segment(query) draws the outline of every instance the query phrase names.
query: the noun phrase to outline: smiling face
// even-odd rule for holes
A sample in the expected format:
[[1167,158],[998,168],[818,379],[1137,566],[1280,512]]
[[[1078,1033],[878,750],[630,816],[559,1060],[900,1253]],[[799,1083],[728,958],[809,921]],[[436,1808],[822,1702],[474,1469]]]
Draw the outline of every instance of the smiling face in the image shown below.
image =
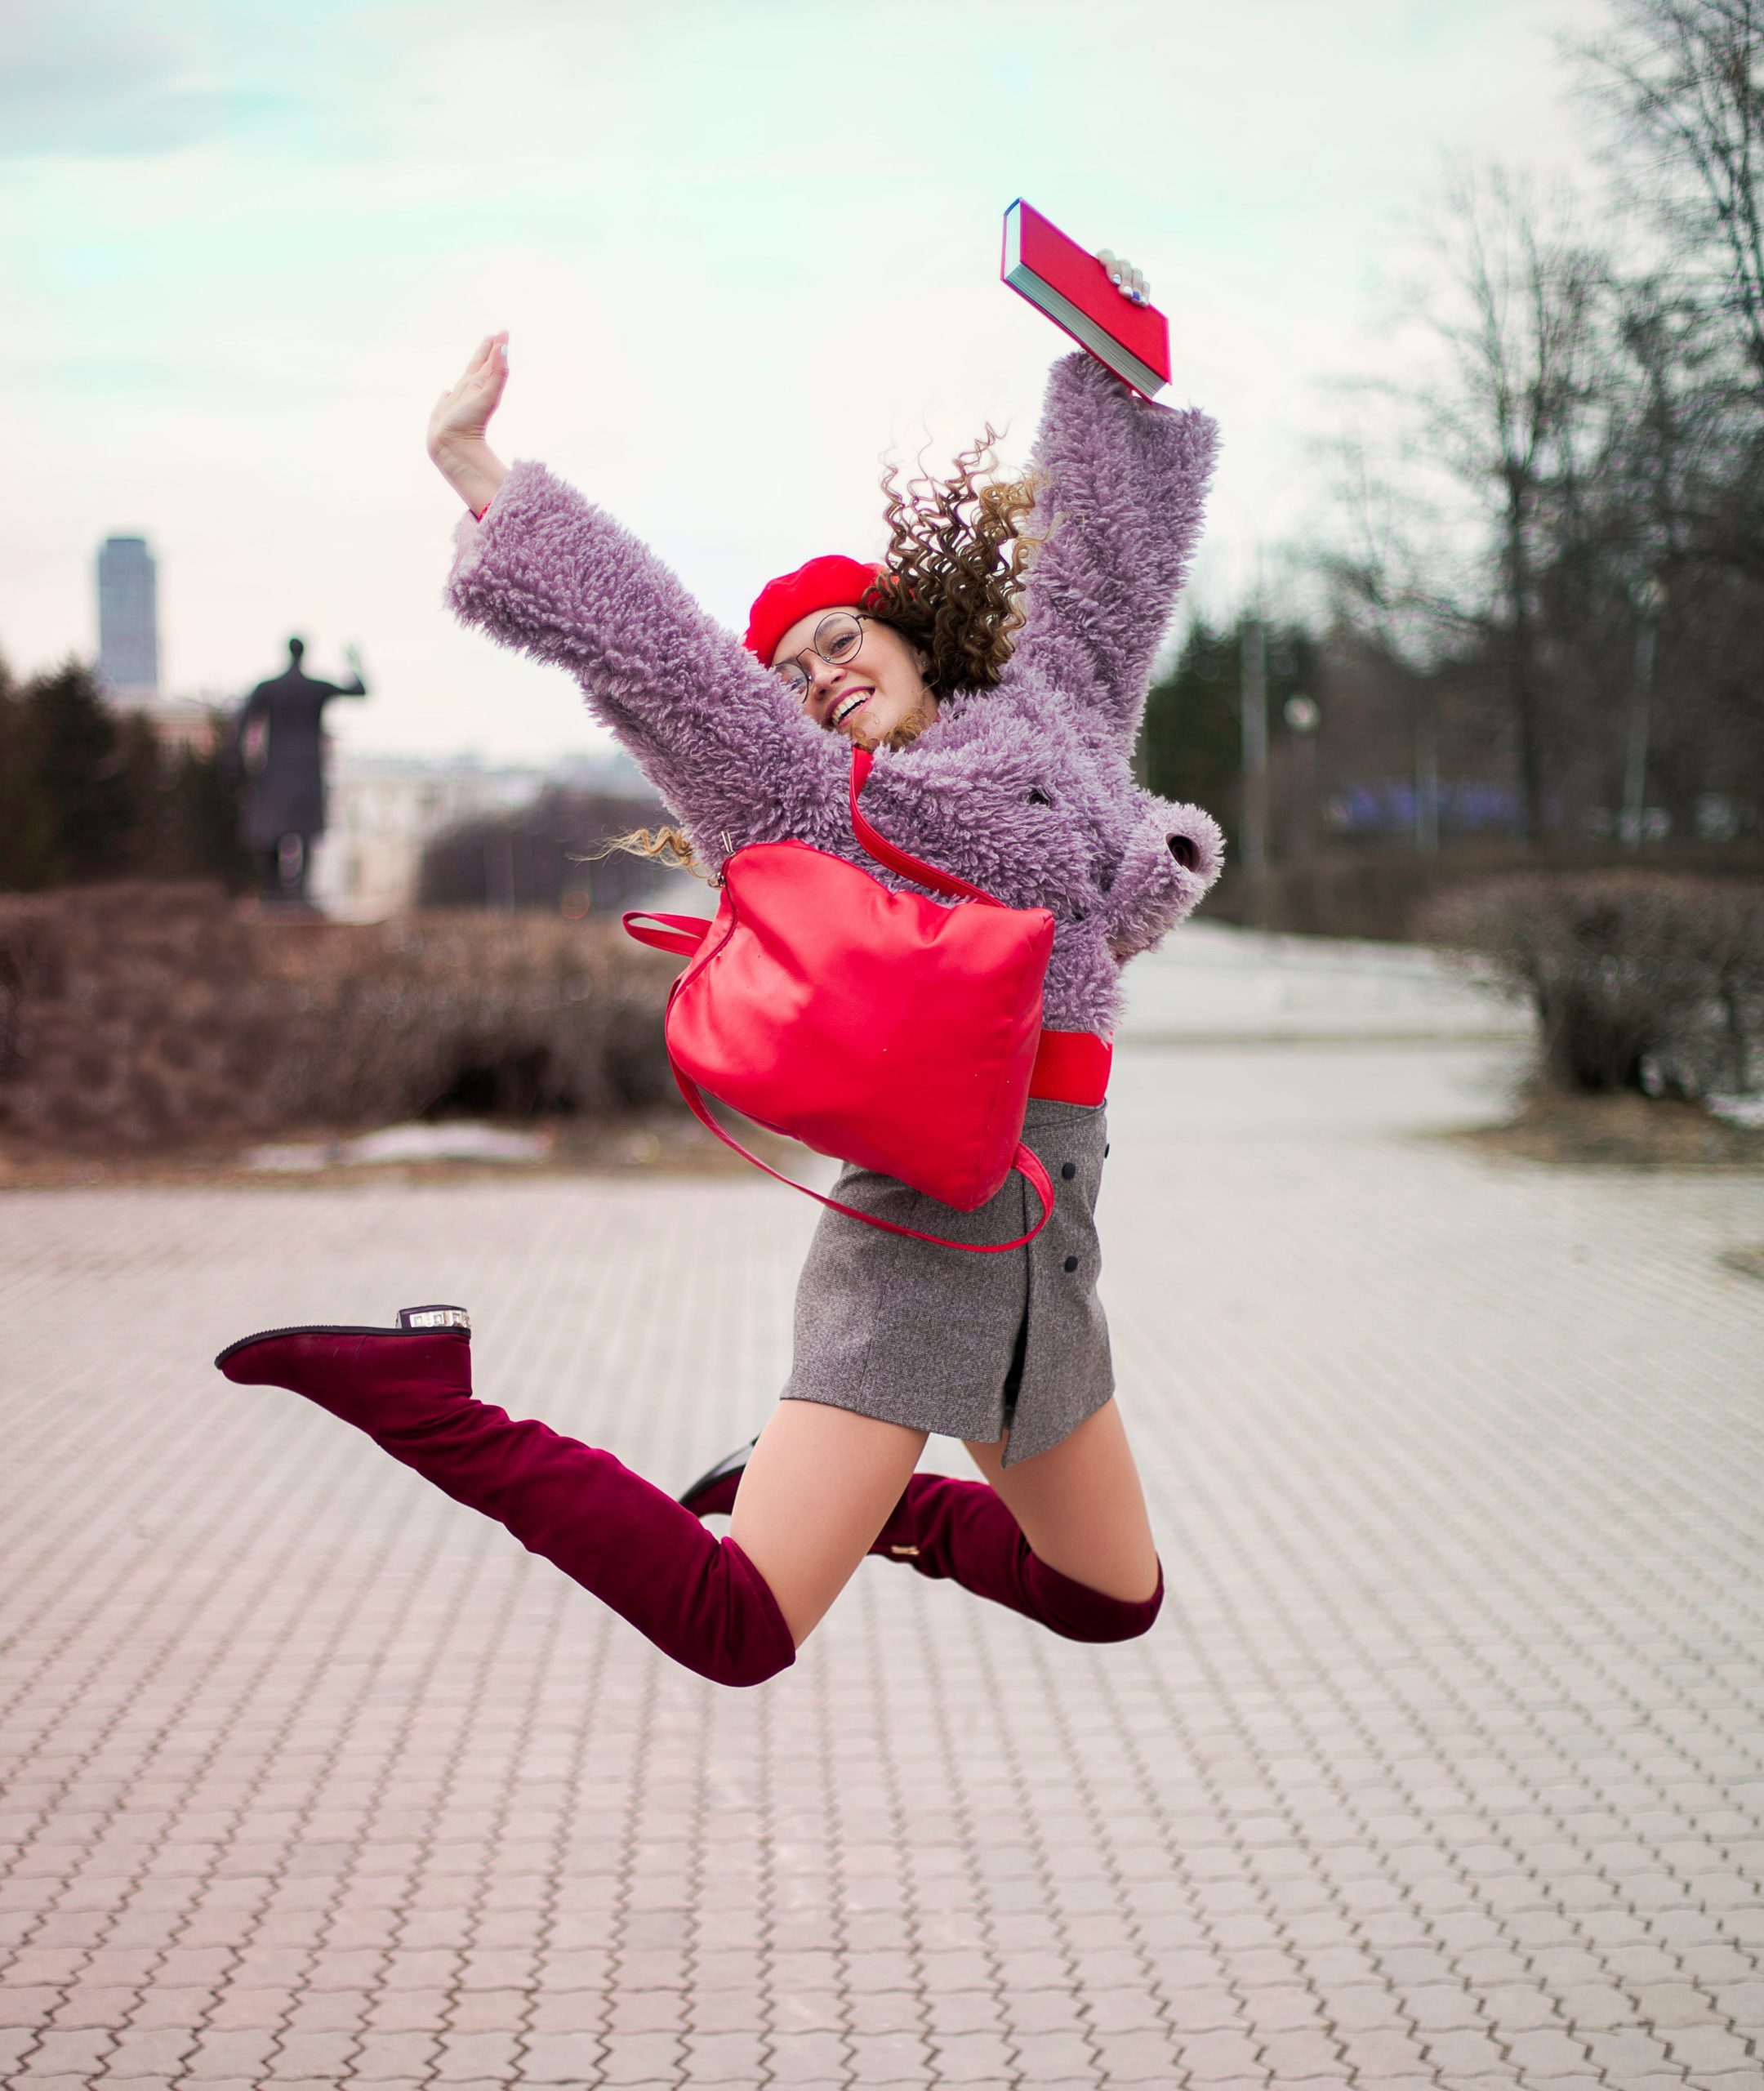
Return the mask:
[[[861,623],[862,643],[852,658],[835,666],[811,650],[817,627],[836,610],[822,609],[798,620],[783,634],[770,663],[775,670],[794,660],[811,679],[802,703],[804,714],[817,724],[842,733],[862,747],[875,747],[911,738],[937,716],[937,700],[927,689],[916,653],[898,631],[867,614]],[[844,613],[857,617],[856,606],[849,606]]]

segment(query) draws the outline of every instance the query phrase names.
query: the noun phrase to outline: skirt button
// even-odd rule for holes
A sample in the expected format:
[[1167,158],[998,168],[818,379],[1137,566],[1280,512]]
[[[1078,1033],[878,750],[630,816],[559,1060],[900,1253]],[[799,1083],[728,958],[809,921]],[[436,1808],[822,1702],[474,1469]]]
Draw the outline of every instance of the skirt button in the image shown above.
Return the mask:
[[1064,1261],[1064,1269],[1068,1273],[1075,1272],[1078,1267],[1078,1258],[1075,1255],[1068,1255]]
[[1068,1161],[1062,1167],[1061,1174],[1063,1179],[1069,1181],[1075,1178],[1076,1172],[1076,1163]]

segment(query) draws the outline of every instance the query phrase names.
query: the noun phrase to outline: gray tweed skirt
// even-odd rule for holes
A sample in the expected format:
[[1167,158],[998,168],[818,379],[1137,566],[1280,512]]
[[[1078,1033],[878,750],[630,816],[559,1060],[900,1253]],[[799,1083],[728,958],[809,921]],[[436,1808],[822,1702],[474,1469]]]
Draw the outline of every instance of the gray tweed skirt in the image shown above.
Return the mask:
[[[1053,1216],[1033,1243],[999,1255],[978,1255],[887,1233],[831,1210],[823,1211],[798,1284],[793,1367],[782,1398],[820,1402],[914,1428],[988,1444],[1008,1435],[1002,1463],[1009,1466],[1052,1447],[1112,1396],[1114,1383],[1107,1323],[1096,1289],[1101,1257],[1094,1219],[1107,1144],[1104,1107],[1031,1099],[1022,1137],[1045,1164],[1057,1197]],[[1006,1241],[1031,1225],[1039,1204],[1024,1179],[1014,1172],[989,1202],[964,1215],[887,1176],[847,1164],[831,1194],[868,1214],[963,1241]]]

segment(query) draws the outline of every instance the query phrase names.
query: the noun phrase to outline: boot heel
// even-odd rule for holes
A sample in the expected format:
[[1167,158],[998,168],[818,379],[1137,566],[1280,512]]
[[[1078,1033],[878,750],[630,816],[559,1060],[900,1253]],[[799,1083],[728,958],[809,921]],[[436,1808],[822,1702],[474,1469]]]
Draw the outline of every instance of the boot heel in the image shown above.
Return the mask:
[[404,1331],[457,1328],[470,1333],[470,1321],[468,1311],[462,1307],[448,1304],[430,1304],[399,1309],[395,1317],[395,1326]]
[[716,1514],[728,1514],[751,1453],[758,1442],[757,1436],[706,1472],[675,1500],[683,1506],[700,1518]]

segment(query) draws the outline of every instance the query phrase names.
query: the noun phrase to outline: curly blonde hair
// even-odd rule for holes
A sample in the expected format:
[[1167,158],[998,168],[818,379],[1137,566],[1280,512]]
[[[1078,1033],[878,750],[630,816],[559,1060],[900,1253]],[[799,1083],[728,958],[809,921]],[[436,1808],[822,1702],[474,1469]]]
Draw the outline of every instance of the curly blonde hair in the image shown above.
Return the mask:
[[[1022,623],[1023,574],[1040,539],[1026,534],[1022,526],[1036,501],[1040,484],[1035,477],[985,478],[996,462],[996,431],[988,424],[980,440],[958,453],[950,475],[940,480],[920,471],[902,483],[898,465],[887,466],[880,479],[889,542],[882,562],[885,570],[858,607],[898,631],[918,655],[928,692],[940,699],[962,690],[983,691],[998,684]],[[676,825],[612,837],[592,854],[627,851],[706,878],[686,834]],[[920,716],[891,733],[884,745],[904,747],[924,730],[929,717]]]

